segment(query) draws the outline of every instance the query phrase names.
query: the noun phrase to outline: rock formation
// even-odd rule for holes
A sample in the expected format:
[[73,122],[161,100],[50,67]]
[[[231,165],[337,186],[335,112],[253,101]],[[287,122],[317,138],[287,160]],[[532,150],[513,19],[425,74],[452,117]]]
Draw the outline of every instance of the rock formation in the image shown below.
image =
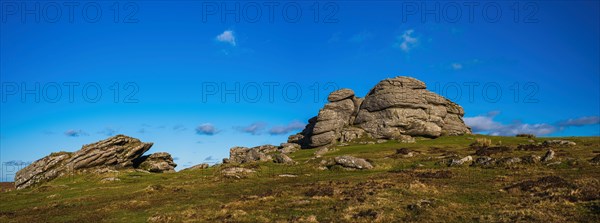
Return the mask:
[[[149,150],[153,143],[144,143],[137,139],[122,135],[118,135],[92,144],[85,145],[79,150],[75,152],[63,152],[53,153],[45,157],[18,171],[15,177],[15,185],[17,189],[21,189],[29,187],[33,185],[49,181],[55,178],[65,175],[80,172],[96,171],[102,169],[112,169],[116,170],[123,169],[132,169],[136,168],[147,159],[141,160],[140,158],[145,152]],[[152,162],[160,158],[150,155]],[[159,153],[162,157],[167,153]]]
[[143,156],[136,160],[136,165],[135,167],[144,170],[151,172],[159,173],[168,172],[175,172],[175,167],[178,165],[173,162],[173,159],[169,153],[164,152],[155,153],[150,155]]
[[332,92],[328,98],[329,102],[321,109],[316,117],[311,118],[303,131],[288,138],[288,143],[296,143],[305,148],[311,148],[352,141],[364,137],[379,139],[389,139],[405,141],[412,141],[414,136],[418,136],[434,138],[445,135],[458,135],[471,133],[470,128],[464,124],[462,118],[464,114],[463,108],[451,101],[426,89],[426,85],[419,80],[409,77],[396,77],[381,81],[363,98],[358,98],[351,89],[342,89]]
[[267,145],[258,146],[250,148],[244,147],[234,147],[230,149],[230,157],[223,159],[223,163],[242,163],[259,162],[263,162],[272,161],[276,163],[291,164],[297,163],[284,154],[290,153],[299,149],[299,145],[294,144],[290,143],[283,143],[281,146]]

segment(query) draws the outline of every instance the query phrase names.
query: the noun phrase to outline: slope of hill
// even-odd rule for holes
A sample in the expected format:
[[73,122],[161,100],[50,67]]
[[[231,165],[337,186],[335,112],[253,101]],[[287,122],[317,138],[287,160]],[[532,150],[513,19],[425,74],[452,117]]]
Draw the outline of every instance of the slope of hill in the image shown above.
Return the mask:
[[[0,222],[144,222],[351,222],[441,222],[475,221],[488,222],[600,222],[600,192],[599,137],[562,138],[577,143],[570,146],[535,146],[549,138],[494,137],[473,135],[440,137],[436,139],[417,138],[416,143],[388,142],[355,144],[334,147],[320,157],[313,155],[318,149],[303,149],[288,155],[298,164],[287,165],[268,162],[217,165],[206,169],[186,170],[175,173],[153,174],[139,171],[111,172],[99,174],[67,175],[36,187],[0,193]],[[335,165],[323,170],[322,162],[343,155],[366,158],[375,167],[367,170],[352,170]],[[537,160],[535,156],[543,157],[549,149],[555,151],[553,159]],[[469,155],[474,159],[459,165],[457,161]],[[232,166],[242,171],[231,174]],[[495,162],[484,162],[488,156]]]

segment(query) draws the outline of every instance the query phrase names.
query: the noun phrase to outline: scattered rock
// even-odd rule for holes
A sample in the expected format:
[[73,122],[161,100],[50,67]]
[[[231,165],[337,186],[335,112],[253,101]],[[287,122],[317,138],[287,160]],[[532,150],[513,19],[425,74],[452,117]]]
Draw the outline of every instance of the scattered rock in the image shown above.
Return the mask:
[[278,147],[271,145],[261,145],[263,146],[252,147],[254,148],[240,147],[234,147],[230,149],[230,156],[228,160],[223,163],[241,163],[260,162],[264,162],[271,161],[272,157],[267,153],[272,153],[278,151]]
[[328,147],[325,147],[321,148],[316,151],[315,151],[314,155],[316,156],[314,157],[320,157],[328,152],[329,152],[329,148]]
[[449,164],[447,165],[450,166],[459,166],[465,164],[467,162],[469,162],[473,160],[474,159],[470,156],[467,156],[461,159],[451,159]]
[[531,138],[535,138],[537,137],[533,134],[517,134],[516,137],[520,137]]
[[276,154],[273,156],[273,160],[275,163],[288,164],[296,164],[296,162],[286,155],[284,154]]
[[163,215],[153,215],[147,219],[147,222],[156,223],[172,222],[176,222],[175,221],[172,217]]
[[282,143],[279,148],[281,152],[281,153],[285,154],[289,154],[297,151],[301,149],[301,147],[299,144],[293,143]]
[[282,177],[289,178],[293,178],[297,177],[297,175],[289,174],[281,174],[277,176]]
[[553,159],[555,155],[555,152],[552,150],[548,150],[544,156],[542,157],[541,161],[543,162],[547,162]]
[[194,166],[184,169],[181,171],[186,170],[190,170],[205,169],[209,168],[209,164],[205,163],[200,163],[202,164],[198,164]]
[[372,164],[365,160],[365,159],[353,157],[351,156],[339,156],[334,158],[335,163],[347,168],[358,169],[371,169],[373,168]]
[[408,205],[407,208],[408,209],[412,211],[419,212],[421,212],[428,208],[432,207],[435,203],[435,200],[427,199],[422,199],[413,204]]
[[486,167],[494,165],[496,160],[492,158],[487,156],[482,156],[484,157],[479,157],[470,165],[473,166],[479,166]]
[[399,148],[401,149],[396,149],[396,153],[390,157],[395,158],[400,157],[405,158],[409,158],[415,156],[416,153],[418,153],[407,148]]
[[535,164],[540,163],[541,159],[541,157],[537,155],[529,155],[521,157],[521,160],[526,164]]
[[565,140],[547,140],[543,142],[543,145],[548,146],[566,147],[569,147],[576,146],[576,143],[571,141]]
[[175,172],[174,168],[178,165],[173,162],[173,159],[169,153],[163,152],[158,152],[147,156],[143,156],[135,161],[140,163],[136,165],[136,169],[137,168],[151,172],[156,173]]
[[250,169],[238,167],[230,167],[222,170],[221,171],[222,176],[229,178],[235,178],[239,179],[247,177],[249,174],[254,173],[255,173],[255,171]]

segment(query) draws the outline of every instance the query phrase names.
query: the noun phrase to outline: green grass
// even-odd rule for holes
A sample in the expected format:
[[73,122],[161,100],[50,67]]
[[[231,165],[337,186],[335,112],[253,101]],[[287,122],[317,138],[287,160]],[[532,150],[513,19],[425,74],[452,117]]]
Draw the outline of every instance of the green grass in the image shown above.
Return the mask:
[[[348,170],[317,170],[320,159],[311,160],[316,149],[301,150],[290,155],[299,164],[291,166],[271,163],[247,164],[241,165],[258,171],[243,179],[228,179],[220,176],[219,171],[224,165],[207,169],[158,174],[135,172],[109,173],[101,175],[83,175],[65,176],[34,188],[0,193],[0,222],[144,222],[149,220],[161,222],[308,222],[315,219],[320,222],[438,222],[442,221],[455,222],[475,221],[490,222],[598,222],[600,218],[598,196],[594,197],[594,192],[600,192],[600,166],[588,163],[600,149],[600,137],[578,137],[564,138],[578,143],[575,147],[554,148],[561,164],[548,166],[542,164],[487,168],[463,166],[451,167],[437,164],[442,156],[452,153],[460,156],[473,155],[475,150],[468,147],[477,138],[491,138],[493,146],[499,144],[513,148],[520,144],[530,144],[527,138],[470,135],[466,136],[441,137],[437,139],[418,139],[416,143],[402,143],[391,141],[385,143],[365,145],[355,144],[339,147],[324,155],[322,160],[341,155],[350,155],[371,160],[376,167],[371,170],[356,171]],[[546,176],[558,176],[576,185],[577,189],[569,191],[503,191],[504,187],[528,180],[534,180]],[[511,152],[495,154],[491,157],[518,157],[530,154],[543,155],[545,151],[520,151],[515,149]],[[408,148],[419,153],[414,158],[391,157],[398,148]],[[432,201],[434,205],[415,210],[407,207],[424,199]],[[422,173],[434,173],[438,171],[449,171],[450,177],[423,177]],[[101,179],[116,176],[120,181],[102,183]],[[298,175],[293,178],[279,177],[280,173]],[[323,192],[324,196],[309,196],[315,192]],[[534,142],[542,142],[546,138],[536,138]],[[365,213],[377,213],[373,217]]]

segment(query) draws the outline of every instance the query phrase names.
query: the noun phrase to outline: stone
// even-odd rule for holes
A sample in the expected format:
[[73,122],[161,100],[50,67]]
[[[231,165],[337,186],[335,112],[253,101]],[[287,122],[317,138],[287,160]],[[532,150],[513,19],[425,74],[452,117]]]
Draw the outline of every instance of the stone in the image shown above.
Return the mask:
[[540,162],[541,161],[541,157],[537,155],[529,155],[521,157],[521,160],[526,164],[536,164]]
[[209,164],[205,163],[200,163],[202,164],[198,164],[188,168],[182,170],[182,171],[187,170],[192,170],[205,169],[209,168]]
[[541,161],[543,162],[547,162],[553,159],[555,155],[555,153],[552,149],[548,150],[542,158]]
[[230,149],[230,157],[222,163],[239,163],[260,162],[264,162],[271,161],[272,157],[268,153],[278,152],[278,147],[271,145],[261,145],[263,146],[252,147],[254,148],[240,147],[234,147]]
[[427,199],[422,199],[416,202],[417,203],[409,204],[406,208],[412,211],[419,212],[425,211],[424,210],[433,206],[434,206],[435,202],[435,200]]
[[328,97],[328,101],[331,102],[335,102],[354,97],[355,94],[353,90],[345,88],[332,92]]
[[334,158],[335,163],[344,167],[354,169],[371,169],[373,168],[372,164],[364,159],[350,156],[339,156]]
[[287,164],[295,164],[297,163],[285,154],[275,154],[273,157],[273,161],[276,163]]
[[495,163],[495,159],[492,158],[487,156],[481,156],[483,157],[479,157],[476,159],[474,161],[471,165],[472,166],[477,166],[486,167],[491,166]]
[[281,174],[279,175],[278,176],[278,177],[291,178],[299,177],[297,175],[289,174]]
[[323,147],[321,148],[316,151],[315,151],[314,155],[317,157],[320,157],[328,152],[329,152],[329,148],[325,147]]
[[576,146],[576,143],[571,141],[565,140],[547,140],[542,143],[544,146],[548,146],[565,147],[569,147]]
[[155,173],[175,172],[175,167],[178,165],[173,162],[173,159],[169,153],[163,152],[160,152],[149,155],[140,157],[136,162],[139,162],[139,164],[136,164],[136,168],[144,170]]
[[250,169],[238,167],[229,167],[231,168],[226,168],[220,171],[221,175],[227,178],[235,178],[239,179],[247,177],[250,174],[255,173],[255,171]]
[[459,166],[464,164],[473,160],[474,159],[470,156],[467,156],[461,159],[451,159],[449,164],[447,165],[450,166]]
[[409,143],[414,141],[414,137],[428,137],[433,138],[446,135],[457,135],[470,134],[472,130],[463,122],[464,110],[459,105],[441,96],[427,90],[425,83],[410,77],[397,77],[383,80],[370,90],[364,98],[357,98],[351,89],[342,89],[332,92],[328,98],[329,102],[321,109],[316,117],[311,118],[302,132],[289,137],[287,142],[300,144],[302,148],[312,148],[333,145],[340,143],[352,142],[363,137],[385,140],[396,140]]
[[295,143],[282,143],[279,148],[280,152],[284,154],[289,154],[297,151],[301,149],[301,147],[299,144]]
[[151,148],[152,143],[145,143],[137,139],[123,135],[117,135],[92,144],[85,145],[79,150],[75,152],[63,152],[53,153],[45,157],[34,162],[30,165],[18,171],[15,176],[15,185],[18,190],[49,181],[61,176],[74,173],[87,172],[95,173],[102,169],[118,170],[123,169],[133,169],[136,163],[143,154]]

